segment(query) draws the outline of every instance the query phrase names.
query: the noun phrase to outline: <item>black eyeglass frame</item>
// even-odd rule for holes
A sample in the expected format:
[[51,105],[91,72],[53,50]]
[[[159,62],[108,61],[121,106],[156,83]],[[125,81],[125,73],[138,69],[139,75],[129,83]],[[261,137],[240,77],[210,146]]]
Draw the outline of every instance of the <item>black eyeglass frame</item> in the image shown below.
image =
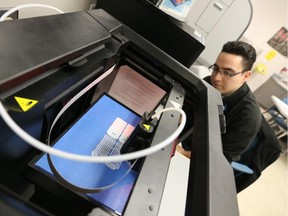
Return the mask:
[[[235,76],[241,73],[247,72],[245,71],[238,72],[231,74],[226,71],[222,71],[224,75],[225,76],[227,77],[228,75],[230,78]],[[212,65],[207,68],[209,69],[211,73],[216,72],[221,72],[221,71],[218,67],[217,71],[214,69],[218,66]]]

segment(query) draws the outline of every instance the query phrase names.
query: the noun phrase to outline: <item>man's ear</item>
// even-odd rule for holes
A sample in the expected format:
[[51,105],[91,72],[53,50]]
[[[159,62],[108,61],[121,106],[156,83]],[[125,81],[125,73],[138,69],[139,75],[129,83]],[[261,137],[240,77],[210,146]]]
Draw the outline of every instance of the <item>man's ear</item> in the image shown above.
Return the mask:
[[246,71],[244,74],[245,81],[247,81],[250,77],[252,75],[252,71],[250,70],[251,71]]

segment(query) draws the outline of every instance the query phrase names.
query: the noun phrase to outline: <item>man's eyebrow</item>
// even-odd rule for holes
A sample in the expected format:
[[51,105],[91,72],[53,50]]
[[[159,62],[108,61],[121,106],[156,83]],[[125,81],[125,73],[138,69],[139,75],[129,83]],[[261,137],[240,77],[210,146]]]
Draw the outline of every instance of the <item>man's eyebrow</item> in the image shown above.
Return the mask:
[[[221,68],[221,71],[222,70],[231,71],[232,72],[236,72],[234,69],[230,68]],[[219,70],[220,68],[215,62],[214,66],[218,68]]]
[[231,71],[232,72],[236,72],[234,69],[230,68],[222,68],[222,70]]

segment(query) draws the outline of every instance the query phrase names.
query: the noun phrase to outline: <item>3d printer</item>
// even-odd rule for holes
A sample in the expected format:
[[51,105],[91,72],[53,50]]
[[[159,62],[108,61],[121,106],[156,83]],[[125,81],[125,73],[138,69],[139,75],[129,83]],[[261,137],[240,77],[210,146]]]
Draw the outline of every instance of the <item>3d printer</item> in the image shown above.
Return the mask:
[[[182,107],[193,124],[192,156],[190,165],[189,182],[187,190],[186,215],[238,215],[236,193],[232,169],[222,154],[218,106],[222,104],[220,95],[208,85],[190,72],[187,68],[157,47],[99,8],[95,10],[26,19],[0,23],[0,63],[1,67],[0,80],[0,99],[12,119],[24,130],[38,140],[55,145],[69,134],[69,140],[82,140],[84,144],[77,147],[63,143],[65,150],[76,149],[81,154],[80,150],[89,149],[89,155],[102,154],[107,150],[103,146],[98,148],[97,143],[109,142],[107,136],[117,141],[109,151],[109,154],[119,153],[119,145],[128,138],[145,112],[150,113],[160,108]],[[0,123],[0,168],[1,172],[0,191],[2,211],[33,215],[86,215],[95,210],[92,215],[157,215],[173,149],[173,143],[150,155],[140,158],[132,168],[125,171],[125,178],[120,178],[112,182],[113,186],[99,192],[93,190],[79,191],[82,187],[74,188],[57,178],[49,165],[45,154],[29,145],[13,132],[1,118]],[[154,146],[176,130],[181,120],[180,113],[173,111],[161,114],[149,140],[149,145]],[[90,136],[82,136],[80,130],[95,128],[95,134],[103,129],[105,135],[99,137],[96,141],[91,139],[93,132],[89,132]],[[126,194],[120,194],[120,200],[126,200],[122,204],[121,211],[113,209],[113,198],[124,189]],[[103,165],[111,170],[118,170],[125,163],[107,163]],[[90,171],[82,174],[76,178],[82,183],[87,178],[87,173],[94,173]],[[192,42],[201,50],[205,47],[191,36]],[[76,167],[80,164],[68,164],[62,171]],[[69,104],[79,93],[83,93],[73,103]],[[77,174],[79,170],[74,172],[70,170],[68,174]],[[148,131],[151,125],[143,125]],[[192,126],[188,122],[185,130]],[[84,125],[77,126],[84,119]],[[61,163],[54,158],[54,164]],[[113,129],[112,125],[117,125],[117,130]],[[89,147],[85,147],[87,143],[92,143]]]

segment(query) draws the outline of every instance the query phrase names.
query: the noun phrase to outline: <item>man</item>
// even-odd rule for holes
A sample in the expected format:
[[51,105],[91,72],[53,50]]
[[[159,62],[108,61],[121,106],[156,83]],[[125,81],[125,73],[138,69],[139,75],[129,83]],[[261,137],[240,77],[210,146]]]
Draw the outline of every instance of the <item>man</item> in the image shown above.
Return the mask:
[[[256,53],[254,48],[250,44],[239,41],[234,41],[225,43],[214,64],[210,66],[211,76],[205,77],[204,79],[221,93],[224,107],[224,113],[226,120],[226,133],[222,135],[223,152],[228,161],[235,161],[239,160],[241,155],[251,144],[259,131],[261,123],[261,114],[259,106],[253,94],[246,83],[252,73],[251,70],[256,58]],[[183,149],[179,146],[177,146],[177,151],[189,157],[189,151],[191,141],[182,142]]]

